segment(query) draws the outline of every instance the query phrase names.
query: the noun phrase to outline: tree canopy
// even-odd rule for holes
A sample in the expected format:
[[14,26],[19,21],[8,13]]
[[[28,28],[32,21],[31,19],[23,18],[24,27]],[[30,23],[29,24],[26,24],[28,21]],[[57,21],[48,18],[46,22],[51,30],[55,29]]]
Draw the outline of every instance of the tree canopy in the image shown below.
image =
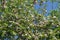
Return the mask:
[[[1,13],[0,18],[0,40],[6,40],[4,39],[9,40],[60,40],[60,22],[58,18],[58,14],[57,16],[52,14],[53,15],[45,17],[44,14],[38,14],[38,13],[34,8],[34,0],[0,0],[1,4],[0,2],[0,15]],[[55,11],[50,12],[53,13],[53,12],[56,13],[58,12]],[[37,2],[37,1],[36,0],[36,2]]]

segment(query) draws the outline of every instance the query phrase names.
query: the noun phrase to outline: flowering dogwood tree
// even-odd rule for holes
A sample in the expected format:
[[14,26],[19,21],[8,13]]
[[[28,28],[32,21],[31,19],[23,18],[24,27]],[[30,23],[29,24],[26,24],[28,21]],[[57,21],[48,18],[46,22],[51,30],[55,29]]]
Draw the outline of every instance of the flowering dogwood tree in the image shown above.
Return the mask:
[[10,40],[60,40],[60,22],[57,17],[58,16],[48,16],[46,17],[42,14],[38,14],[34,8],[34,0],[0,0],[1,4],[0,5],[0,12],[2,13],[0,17],[0,40],[5,40],[3,39]]

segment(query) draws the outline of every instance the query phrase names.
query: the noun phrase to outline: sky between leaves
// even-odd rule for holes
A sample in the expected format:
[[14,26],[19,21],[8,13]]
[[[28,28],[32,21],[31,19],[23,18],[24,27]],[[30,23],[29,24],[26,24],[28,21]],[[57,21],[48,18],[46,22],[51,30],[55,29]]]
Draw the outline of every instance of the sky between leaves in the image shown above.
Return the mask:
[[[39,8],[43,8],[44,3],[45,4],[47,5],[46,8],[47,13],[46,16],[48,15],[51,10],[57,10],[56,9],[58,8],[58,2],[53,2],[54,3],[52,4],[52,2],[49,1],[47,2],[43,2],[43,4],[41,7],[37,2],[34,6],[34,8],[38,11]],[[39,11],[40,14],[42,11]],[[53,7],[53,9],[52,9],[52,5]],[[39,2],[40,0],[37,1]]]

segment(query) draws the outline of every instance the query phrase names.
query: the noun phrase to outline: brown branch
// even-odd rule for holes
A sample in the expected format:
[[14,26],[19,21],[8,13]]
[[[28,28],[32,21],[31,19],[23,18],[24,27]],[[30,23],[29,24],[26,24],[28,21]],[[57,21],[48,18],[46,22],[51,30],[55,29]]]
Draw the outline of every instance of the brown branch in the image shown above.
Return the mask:
[[6,9],[5,8],[6,0],[2,0],[2,10]]
[[36,0],[34,0],[33,3],[36,4]]

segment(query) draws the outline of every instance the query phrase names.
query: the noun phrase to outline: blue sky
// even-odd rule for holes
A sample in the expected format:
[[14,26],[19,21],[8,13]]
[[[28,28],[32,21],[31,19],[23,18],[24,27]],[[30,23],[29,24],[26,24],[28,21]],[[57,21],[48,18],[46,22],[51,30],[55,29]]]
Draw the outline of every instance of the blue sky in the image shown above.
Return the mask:
[[[47,14],[46,15],[48,15],[48,13],[52,10],[55,10],[56,10],[58,6],[58,2],[53,2],[53,5],[52,3],[51,1],[47,1],[49,2],[44,2],[43,4],[41,7],[40,5],[36,3],[34,6],[34,8],[38,11],[39,8],[43,8],[45,6],[43,6],[44,4],[48,5],[46,6]],[[43,12],[41,11],[43,10],[39,11],[39,12]],[[53,9],[52,9],[52,5],[53,7]],[[38,0],[38,2],[39,2],[39,1]]]

